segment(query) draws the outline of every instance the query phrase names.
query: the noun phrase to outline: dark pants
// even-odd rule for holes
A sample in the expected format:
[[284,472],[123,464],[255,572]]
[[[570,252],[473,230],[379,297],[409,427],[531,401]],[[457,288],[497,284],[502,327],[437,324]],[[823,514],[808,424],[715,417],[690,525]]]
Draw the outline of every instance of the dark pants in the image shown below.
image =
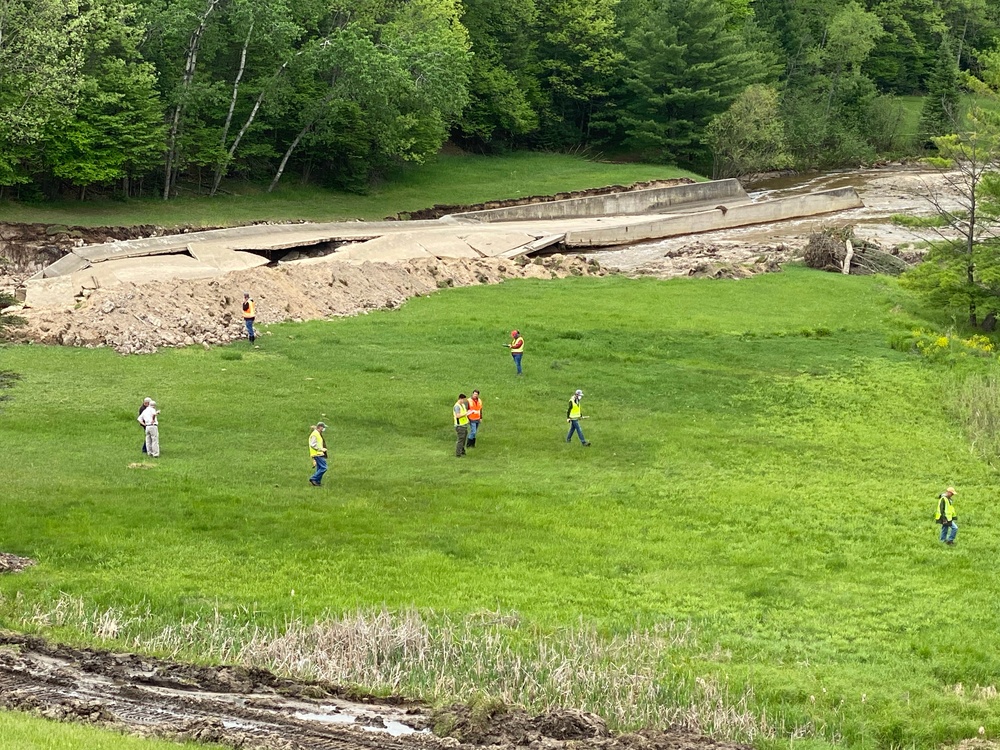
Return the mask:
[[466,443],[468,432],[468,425],[456,425],[456,433],[457,437],[455,453],[457,458],[466,454]]

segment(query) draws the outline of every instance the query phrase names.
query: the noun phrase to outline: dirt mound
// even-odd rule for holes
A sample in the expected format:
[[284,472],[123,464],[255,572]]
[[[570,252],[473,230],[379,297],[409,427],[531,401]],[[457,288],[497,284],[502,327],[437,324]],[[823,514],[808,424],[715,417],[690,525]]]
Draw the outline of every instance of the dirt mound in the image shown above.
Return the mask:
[[[680,276],[727,279],[737,279],[748,278],[757,274],[779,272],[782,264],[789,261],[795,254],[794,249],[784,244],[761,245],[738,242],[721,242],[715,243],[697,240],[666,250],[658,260],[647,262],[632,272],[632,276],[654,276],[658,278],[670,278]],[[608,262],[613,265],[614,259],[609,257]]]
[[396,308],[412,296],[430,293],[442,288],[497,283],[513,278],[554,278],[605,273],[595,261],[555,255],[532,261],[489,258],[476,259],[414,260],[396,263],[355,263],[334,261],[304,264],[292,263],[235,272],[218,279],[165,281],[139,285],[127,284],[96,291],[77,308],[24,310],[27,324],[13,333],[21,339],[41,343],[92,347],[109,346],[122,353],[150,353],[161,347],[222,344],[244,337],[240,305],[243,290],[251,290],[257,303],[258,324],[353,315],[370,310]]
[[30,566],[36,565],[35,561],[29,558],[20,557],[16,555],[0,552],[0,573],[14,573],[19,572]]
[[403,212],[386,218],[390,220],[412,220],[435,219],[451,214],[549,202],[568,199],[627,192],[636,190],[676,186],[696,182],[688,177],[666,180],[656,180],[634,183],[628,186],[616,185],[577,191],[559,193],[550,195],[491,201],[479,204],[459,205],[436,205],[430,208],[409,212]]
[[600,717],[580,711],[556,709],[537,717],[499,704],[489,708],[457,706],[433,713],[424,705],[400,699],[359,695],[330,684],[287,680],[260,669],[185,665],[151,657],[53,645],[43,639],[0,631],[0,708],[26,711],[57,720],[85,722],[134,734],[221,744],[237,748],[343,750],[453,750],[457,748],[529,748],[542,750],[749,750],[748,746],[727,744],[684,732],[650,730],[613,736]]

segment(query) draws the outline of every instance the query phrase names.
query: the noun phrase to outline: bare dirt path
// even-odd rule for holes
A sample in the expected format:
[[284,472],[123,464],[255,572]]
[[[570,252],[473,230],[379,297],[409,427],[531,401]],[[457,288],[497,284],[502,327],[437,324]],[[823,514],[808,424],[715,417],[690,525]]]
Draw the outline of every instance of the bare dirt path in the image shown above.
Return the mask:
[[[0,631],[0,708],[28,711],[53,719],[85,722],[138,735],[217,743],[240,748],[342,750],[435,750],[449,748],[532,748],[536,750],[712,750],[749,750],[748,746],[723,743],[683,732],[649,731],[614,736],[599,717],[579,711],[557,710],[533,717],[512,708],[477,713],[461,706],[436,710],[398,698],[381,698],[359,695],[330,684],[294,682],[257,669],[191,666],[144,656],[52,645],[41,639]],[[437,726],[442,735],[430,731]]]

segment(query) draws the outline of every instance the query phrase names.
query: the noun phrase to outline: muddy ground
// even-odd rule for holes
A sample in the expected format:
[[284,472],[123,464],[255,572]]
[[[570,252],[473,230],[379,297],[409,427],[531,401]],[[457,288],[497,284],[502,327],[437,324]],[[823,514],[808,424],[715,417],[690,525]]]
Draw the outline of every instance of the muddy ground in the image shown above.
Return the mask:
[[323,682],[299,682],[280,678],[265,670],[187,665],[151,657],[55,645],[38,638],[0,631],[0,708],[25,711],[53,719],[82,722],[137,735],[220,744],[236,748],[368,750],[426,750],[474,748],[558,750],[749,750],[749,746],[725,743],[679,731],[644,730],[636,733],[613,734],[599,716],[572,710],[553,710],[536,717],[514,708],[472,709],[459,705],[436,709],[398,697],[366,696]]

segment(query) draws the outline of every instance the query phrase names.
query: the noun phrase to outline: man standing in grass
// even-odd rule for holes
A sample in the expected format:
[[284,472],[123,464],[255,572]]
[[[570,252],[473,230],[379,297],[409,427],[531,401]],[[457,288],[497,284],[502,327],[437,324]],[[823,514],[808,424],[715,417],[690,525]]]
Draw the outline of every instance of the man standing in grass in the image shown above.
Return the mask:
[[583,394],[582,390],[577,389],[569,401],[567,413],[567,421],[570,425],[569,433],[566,438],[566,443],[571,442],[574,432],[578,434],[580,441],[583,446],[590,446],[590,442],[585,440],[579,421],[585,418],[582,414],[581,405]]
[[958,529],[957,518],[952,500],[956,490],[952,487],[948,487],[944,492],[939,495],[935,517],[935,521],[941,525],[940,540],[948,545],[954,545]]
[[250,343],[254,343],[255,339],[254,322],[256,313],[254,300],[250,296],[249,292],[245,292],[243,296],[242,311],[244,321],[248,337]]
[[310,485],[317,487],[321,486],[322,479],[327,470],[327,457],[328,453],[323,433],[325,432],[326,426],[324,422],[318,422],[309,437],[309,446],[310,456],[314,463],[316,470],[309,480]]
[[468,434],[469,414],[469,405],[465,393],[460,393],[456,402],[453,408],[453,416],[456,433],[456,446],[455,453],[456,457],[463,457],[466,453],[466,443]]
[[[149,405],[152,399],[149,397],[145,397],[138,411],[138,417],[137,417],[141,425],[141,420],[142,414]],[[146,441],[145,436],[145,430],[143,427],[144,431],[144,436],[141,450],[143,454],[147,453]]]
[[482,404],[479,390],[473,390],[472,395],[468,402],[468,409],[469,427],[468,432],[467,447],[476,447],[476,440],[482,416]]
[[150,400],[138,418],[139,423],[144,427],[145,435],[145,443],[146,453],[151,457],[159,457],[158,418],[159,410],[157,410],[155,401]]
[[511,330],[511,335],[512,339],[511,343],[506,345],[510,349],[516,368],[516,374],[520,376],[522,373],[521,361],[524,348],[524,341],[518,330]]

